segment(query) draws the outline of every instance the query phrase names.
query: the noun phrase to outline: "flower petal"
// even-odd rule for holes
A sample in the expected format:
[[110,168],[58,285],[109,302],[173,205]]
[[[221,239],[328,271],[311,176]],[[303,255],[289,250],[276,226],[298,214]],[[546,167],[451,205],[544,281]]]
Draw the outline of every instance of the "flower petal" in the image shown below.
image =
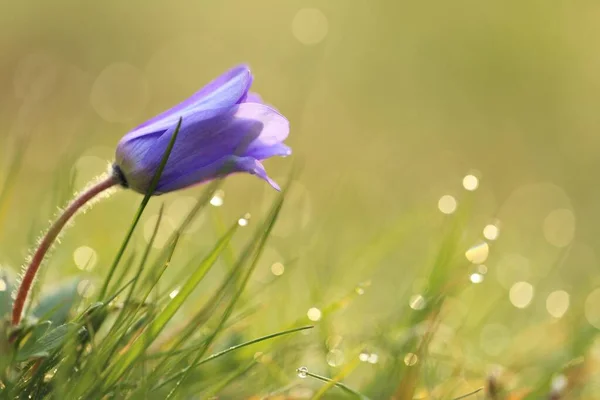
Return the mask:
[[246,96],[239,101],[239,103],[256,103],[263,104],[263,100],[261,96],[258,94],[254,92],[248,92]]
[[162,113],[133,129],[125,138],[129,139],[153,133],[158,129],[171,125],[173,122],[178,120],[180,116],[184,116],[197,111],[219,109],[226,107],[230,107],[238,103],[243,99],[247,98],[248,91],[252,84],[252,76],[249,68],[245,65],[241,65],[228,71],[208,84],[193,95],[181,103]]
[[239,172],[246,172],[257,176],[269,183],[275,190],[280,190],[279,185],[268,176],[264,167],[259,161],[251,157],[225,156],[201,168],[179,176],[175,179],[160,184],[157,188],[157,194],[168,192],[184,188],[223,176]]
[[292,154],[291,148],[286,145],[282,143],[278,143],[271,146],[257,147],[249,151],[246,151],[246,155],[254,158],[259,160],[263,160],[272,157],[277,156],[284,157],[288,156]]
[[[215,117],[206,120],[204,115],[193,115],[183,120],[180,132],[163,175],[165,180],[171,179],[175,176],[188,171],[201,168],[225,156],[232,155],[240,156],[251,155],[255,152],[259,153],[263,149],[277,144],[286,137],[289,131],[288,121],[280,114],[268,106],[255,103],[244,103],[229,110],[225,110]],[[175,129],[171,129],[159,138],[156,145],[156,149],[165,149]],[[153,157],[160,160],[161,155],[157,152]]]

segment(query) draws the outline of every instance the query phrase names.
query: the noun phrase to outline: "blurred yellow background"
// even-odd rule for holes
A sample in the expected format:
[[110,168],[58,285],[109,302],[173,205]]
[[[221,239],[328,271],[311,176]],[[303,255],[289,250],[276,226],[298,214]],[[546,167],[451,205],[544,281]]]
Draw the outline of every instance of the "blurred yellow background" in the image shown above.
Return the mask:
[[[282,184],[294,162],[303,167],[253,283],[254,288],[275,277],[280,281],[272,287],[261,330],[293,322],[311,307],[323,307],[367,280],[366,293],[332,322],[333,330],[343,335],[377,325],[383,316],[408,312],[423,289],[421,282],[443,237],[447,211],[472,203],[465,238],[474,245],[485,266],[465,266],[464,281],[470,285],[452,301],[453,318],[446,325],[459,339],[453,356],[476,364],[507,363],[515,354],[540,346],[538,330],[531,338],[530,325],[558,330],[547,338],[550,348],[561,349],[561,323],[575,325],[583,318],[600,329],[598,254],[600,250],[600,155],[600,4],[593,2],[502,1],[484,2],[471,0],[406,2],[390,0],[224,0],[200,1],[4,2],[0,19],[0,119],[3,177],[20,147],[26,151],[1,222],[0,263],[17,270],[47,221],[69,198],[51,195],[74,175],[74,190],[105,171],[120,137],[137,124],[184,99],[236,63],[248,62],[255,76],[253,89],[290,119],[292,130],[287,142],[294,150],[293,160],[267,160],[267,171]],[[92,275],[103,276],[141,199],[138,195],[123,190],[79,217],[56,249],[46,271],[45,285],[79,274],[90,258],[94,259]],[[258,221],[274,194],[266,184],[251,176],[233,176],[226,183],[221,207],[212,207],[185,237],[177,256],[181,263],[202,253],[216,239],[215,224],[228,224],[248,211]],[[193,188],[152,200],[135,245],[142,246],[152,229],[160,203],[166,202],[167,229],[173,229],[203,189]]]

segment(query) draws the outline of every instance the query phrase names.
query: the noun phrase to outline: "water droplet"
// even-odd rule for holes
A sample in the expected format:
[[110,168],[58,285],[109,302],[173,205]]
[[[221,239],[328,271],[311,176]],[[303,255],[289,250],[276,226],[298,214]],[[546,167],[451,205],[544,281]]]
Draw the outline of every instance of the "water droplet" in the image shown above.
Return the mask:
[[372,364],[376,364],[378,361],[378,355],[375,353],[371,353],[373,354],[370,354],[367,360],[368,363]]
[[359,355],[359,360],[363,362],[367,362],[369,358],[369,353],[367,351],[363,350]]
[[484,265],[482,264],[477,266],[477,270],[480,274],[484,275],[487,274],[488,270],[488,268]]
[[77,267],[81,270],[88,270],[86,271],[92,270],[95,266],[97,262],[97,254],[95,250],[90,247],[86,246],[81,246],[74,251],[73,256],[74,261]]
[[475,176],[470,174],[470,175],[465,176],[463,179],[463,186],[466,190],[471,191],[473,191],[477,189],[479,184],[479,179]]
[[298,377],[303,379],[307,377],[308,372],[308,368],[303,366],[296,370]]
[[499,235],[499,227],[493,224],[489,224],[484,227],[483,232],[484,237],[489,240],[493,240],[492,241],[497,239]]
[[280,276],[285,272],[285,268],[283,264],[280,262],[276,262],[272,264],[271,269],[272,274],[276,276]]
[[344,361],[344,354],[342,351],[338,349],[334,349],[334,350],[329,351],[326,357],[327,362],[330,366],[334,367],[338,367],[342,365]]
[[171,299],[175,298],[178,294],[179,293],[179,289],[177,289],[179,288],[175,289],[171,292],[170,292],[169,296]]
[[7,290],[7,285],[4,279],[0,279],[0,292],[3,292]]
[[439,199],[438,203],[438,207],[441,212],[445,214],[450,214],[454,213],[457,207],[457,202],[455,198],[453,196],[449,195],[444,195]]
[[474,273],[470,275],[470,281],[475,284],[477,284],[483,282],[484,278],[483,275],[482,275],[478,273]]
[[552,392],[557,393],[561,393],[567,387],[568,381],[567,377],[565,375],[561,374],[554,377],[553,378],[551,382],[551,388]]
[[309,319],[310,320],[315,322],[320,320],[322,316],[322,314],[321,310],[315,307],[311,307],[307,312],[307,316]]
[[414,310],[421,310],[425,308],[427,303],[425,299],[422,295],[418,294],[417,295],[413,295],[410,299],[409,303],[410,307]]
[[244,218],[240,218],[238,221],[238,225],[242,227],[244,227],[248,225],[248,220]]
[[223,205],[224,201],[224,194],[225,194],[223,190],[217,190],[213,196],[210,201],[210,204],[216,207],[219,207]]
[[412,353],[407,353],[404,358],[404,361],[405,365],[410,366],[414,366],[418,361],[418,357],[416,354]]

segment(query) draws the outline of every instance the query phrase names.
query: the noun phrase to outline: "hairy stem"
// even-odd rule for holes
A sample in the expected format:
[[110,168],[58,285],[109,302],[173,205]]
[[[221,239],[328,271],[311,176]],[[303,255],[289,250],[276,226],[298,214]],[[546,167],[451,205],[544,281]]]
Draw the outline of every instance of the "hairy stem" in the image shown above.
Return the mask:
[[69,220],[88,202],[99,194],[112,187],[119,184],[119,178],[114,174],[110,174],[109,176],[80,194],[79,196],[74,199],[51,226],[39,244],[30,262],[24,275],[15,299],[12,312],[12,325],[16,327],[21,321],[23,309],[35,277],[44,258],[47,252],[51,247],[53,243]]

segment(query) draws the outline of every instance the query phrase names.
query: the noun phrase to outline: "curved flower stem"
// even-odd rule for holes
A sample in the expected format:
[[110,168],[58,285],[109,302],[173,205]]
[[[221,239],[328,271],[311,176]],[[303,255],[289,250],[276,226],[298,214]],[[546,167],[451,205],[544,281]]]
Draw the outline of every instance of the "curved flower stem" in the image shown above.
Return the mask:
[[75,198],[62,213],[58,219],[53,223],[39,244],[24,275],[15,299],[12,312],[12,325],[15,326],[20,323],[24,306],[29,292],[37,272],[46,254],[61,231],[67,223],[77,212],[83,206],[99,194],[115,185],[119,184],[119,178],[114,174],[110,174],[109,176],[85,191]]

